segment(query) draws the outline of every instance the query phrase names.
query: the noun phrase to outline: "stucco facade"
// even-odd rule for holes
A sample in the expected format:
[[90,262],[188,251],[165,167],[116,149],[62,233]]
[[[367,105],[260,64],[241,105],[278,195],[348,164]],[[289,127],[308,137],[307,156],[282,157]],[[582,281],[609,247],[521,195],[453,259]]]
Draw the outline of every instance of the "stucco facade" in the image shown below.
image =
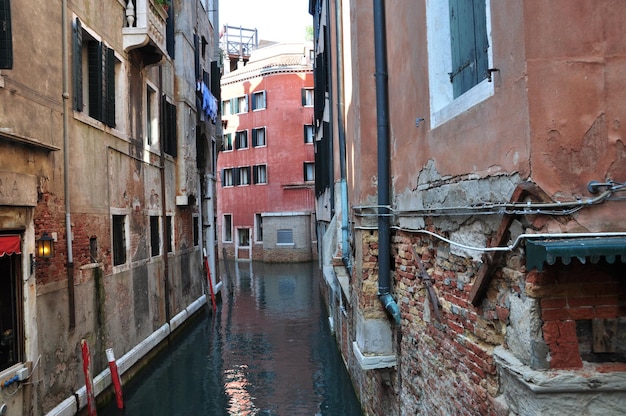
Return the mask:
[[[202,251],[206,248],[215,277],[215,147],[220,125],[202,106],[202,82],[210,95],[219,97],[219,65],[215,65],[218,47],[214,32],[217,21],[217,1],[173,2],[167,10],[153,0],[61,1],[1,1],[4,31],[2,37],[0,80],[0,240],[19,238],[19,252],[0,254],[3,332],[10,336],[10,354],[1,356],[0,379],[13,381],[4,385],[0,405],[6,404],[7,415],[46,414],[64,401],[82,401],[67,407],[83,408],[84,393],[75,395],[84,384],[80,340],[86,340],[91,350],[91,372],[94,376],[108,368],[105,350],[111,347],[120,358],[153,334],[173,331],[172,320],[206,294],[207,280]],[[37,242],[45,233],[54,240],[54,256],[45,259],[36,253]],[[3,318],[16,316],[11,325]]]
[[[333,1],[310,1],[316,31],[316,128],[318,133],[316,204],[327,303],[341,349],[367,414],[460,414],[473,415],[618,414],[626,396],[626,344],[621,334],[626,321],[625,248],[626,224],[622,217],[626,172],[622,122],[625,43],[618,27],[624,15],[618,2],[474,1],[469,9],[454,1],[397,2]],[[480,47],[463,45],[470,32]],[[458,58],[470,50],[470,60]]]
[[308,261],[316,257],[316,236],[314,232],[314,141],[312,120],[313,116],[313,82],[312,65],[309,54],[311,47],[304,44],[271,43],[254,50],[244,66],[243,59],[234,71],[224,74],[222,81],[222,118],[225,122],[223,143],[218,159],[219,178],[218,191],[218,220],[220,255],[225,253],[228,258],[260,260],[270,262]]

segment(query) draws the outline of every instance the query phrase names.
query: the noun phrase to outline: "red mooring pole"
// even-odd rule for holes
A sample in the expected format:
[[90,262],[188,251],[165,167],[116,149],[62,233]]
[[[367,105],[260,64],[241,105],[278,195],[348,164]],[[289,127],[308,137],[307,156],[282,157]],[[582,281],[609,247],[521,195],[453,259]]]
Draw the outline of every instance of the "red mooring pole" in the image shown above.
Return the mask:
[[118,409],[124,409],[124,404],[121,383],[121,381],[115,359],[114,353],[112,347],[106,350],[108,362],[111,374],[111,378],[115,393],[117,405]]
[[97,416],[96,406],[94,397],[93,388],[93,381],[91,375],[91,369],[89,348],[87,343],[85,339],[82,339],[81,341],[83,364],[83,368],[85,379],[87,402],[88,416]]
[[206,254],[206,249],[203,249],[205,267],[207,272],[208,285],[209,285],[210,292],[212,303],[213,312],[217,311],[216,310],[216,302],[213,288],[213,284],[211,276],[210,269],[208,262],[208,258]]

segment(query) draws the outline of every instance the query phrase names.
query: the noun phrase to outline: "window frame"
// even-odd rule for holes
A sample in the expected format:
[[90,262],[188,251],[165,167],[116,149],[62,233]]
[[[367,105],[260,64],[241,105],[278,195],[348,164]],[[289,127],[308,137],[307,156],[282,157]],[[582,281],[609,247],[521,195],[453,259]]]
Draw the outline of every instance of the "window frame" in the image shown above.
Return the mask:
[[[460,96],[455,98],[450,76],[452,72],[452,61],[450,23],[449,0],[427,0],[426,5],[428,65],[429,77],[430,105],[430,127],[434,129],[489,98],[495,94],[495,85],[486,78]],[[491,0],[485,0],[485,21],[488,45],[487,56],[488,60],[487,68],[493,67],[493,41],[491,31]]]
[[[6,267],[9,269],[8,278],[2,280],[0,287],[2,294],[10,293],[10,305],[11,324],[11,328],[4,326],[2,328],[3,332],[9,329],[13,330],[11,337],[11,341],[15,346],[15,357],[3,364],[0,361],[0,373],[14,366],[23,362],[25,358],[25,343],[26,339],[24,321],[24,285],[22,277],[22,265],[23,259],[22,254],[15,253],[10,255],[6,255],[0,258],[0,262],[6,262]],[[22,238],[20,235],[20,244],[22,244]]]
[[232,151],[235,149],[234,146],[233,133],[228,133],[224,134],[224,139],[222,143],[222,147],[223,151]]
[[315,180],[315,163],[313,162],[303,162],[303,172],[304,182],[314,182]]
[[[315,130],[313,125],[309,124],[305,124],[304,127],[304,143],[307,144],[313,144],[315,139]],[[307,133],[311,132],[310,133],[310,134]]]
[[235,186],[234,177],[234,168],[223,168],[222,171],[222,187],[231,187]]
[[156,257],[161,255],[161,249],[162,245],[161,232],[162,228],[161,223],[161,217],[156,215],[149,216],[150,236],[150,249],[151,257]]
[[[278,246],[292,246],[295,244],[293,238],[293,229],[278,229],[277,232],[276,237],[277,235],[276,244]],[[284,241],[280,241],[283,240],[289,240],[288,242]]]
[[257,243],[262,243],[263,241],[263,218],[262,213],[255,213],[254,222],[254,242]]
[[314,92],[315,94],[314,88],[302,88],[301,91],[302,106],[305,107],[313,107],[314,105]]
[[112,214],[111,219],[111,249],[112,263],[113,267],[124,266],[128,260],[128,246],[127,242],[129,241],[128,234],[129,231],[128,226],[128,216],[125,214]]
[[267,165],[265,164],[262,164],[258,165],[254,165],[252,168],[253,184],[256,185],[263,185],[268,183],[267,176]]
[[238,150],[248,149],[249,147],[248,136],[248,131],[249,130],[245,129],[243,130],[239,130],[235,132],[234,147]]
[[0,69],[13,69],[13,47],[12,36],[11,13],[11,4],[10,0],[0,0],[0,16],[4,15],[4,19],[0,21],[0,27],[4,28],[4,30],[0,31]]
[[245,167],[241,167],[237,168],[238,177],[237,181],[237,185],[240,186],[246,186],[251,185],[251,167],[249,166],[243,166]]
[[[266,127],[258,127],[252,129],[252,147],[263,147],[267,146],[267,131]],[[259,142],[259,132],[263,131],[262,135],[263,141],[264,142],[260,143]]]
[[[258,111],[263,110],[267,108],[267,94],[265,90],[261,90],[263,91],[258,91],[254,92],[251,94],[252,98],[251,107],[252,111]],[[260,101],[260,103],[257,102]]]
[[231,105],[234,105],[234,111],[231,111],[231,114],[243,114],[248,112],[249,105],[248,100],[248,96],[246,93],[245,95],[239,96],[234,98],[234,102],[232,98],[231,101]]
[[232,237],[233,237],[232,227],[233,225],[232,214],[228,213],[224,213],[222,217],[222,243],[232,243],[233,241]]

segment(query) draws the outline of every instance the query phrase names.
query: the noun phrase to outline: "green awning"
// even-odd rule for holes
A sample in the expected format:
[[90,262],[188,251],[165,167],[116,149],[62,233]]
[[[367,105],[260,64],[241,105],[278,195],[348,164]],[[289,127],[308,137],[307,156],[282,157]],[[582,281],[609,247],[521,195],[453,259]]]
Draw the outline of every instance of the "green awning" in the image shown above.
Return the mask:
[[559,260],[566,265],[570,263],[573,258],[578,258],[584,265],[588,260],[592,263],[597,263],[602,257],[609,263],[614,263],[618,258],[621,262],[626,263],[626,238],[620,237],[599,237],[595,238],[569,239],[544,239],[540,240],[530,239],[526,240],[526,269],[529,271],[536,267],[538,271],[542,271],[544,267],[544,262],[550,265],[554,264]]

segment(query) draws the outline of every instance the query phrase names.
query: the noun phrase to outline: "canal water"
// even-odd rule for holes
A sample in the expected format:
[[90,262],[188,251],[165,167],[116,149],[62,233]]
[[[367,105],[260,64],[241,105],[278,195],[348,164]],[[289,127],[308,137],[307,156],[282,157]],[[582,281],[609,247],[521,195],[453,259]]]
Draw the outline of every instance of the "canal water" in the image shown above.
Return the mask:
[[328,324],[328,319],[319,292],[320,273],[316,263],[268,264],[256,262],[228,262],[224,268],[222,298],[215,314],[206,313],[187,328],[155,360],[124,388],[125,409],[118,410],[114,400],[104,409],[98,411],[99,416],[217,415],[301,415],[362,416],[361,410]]

